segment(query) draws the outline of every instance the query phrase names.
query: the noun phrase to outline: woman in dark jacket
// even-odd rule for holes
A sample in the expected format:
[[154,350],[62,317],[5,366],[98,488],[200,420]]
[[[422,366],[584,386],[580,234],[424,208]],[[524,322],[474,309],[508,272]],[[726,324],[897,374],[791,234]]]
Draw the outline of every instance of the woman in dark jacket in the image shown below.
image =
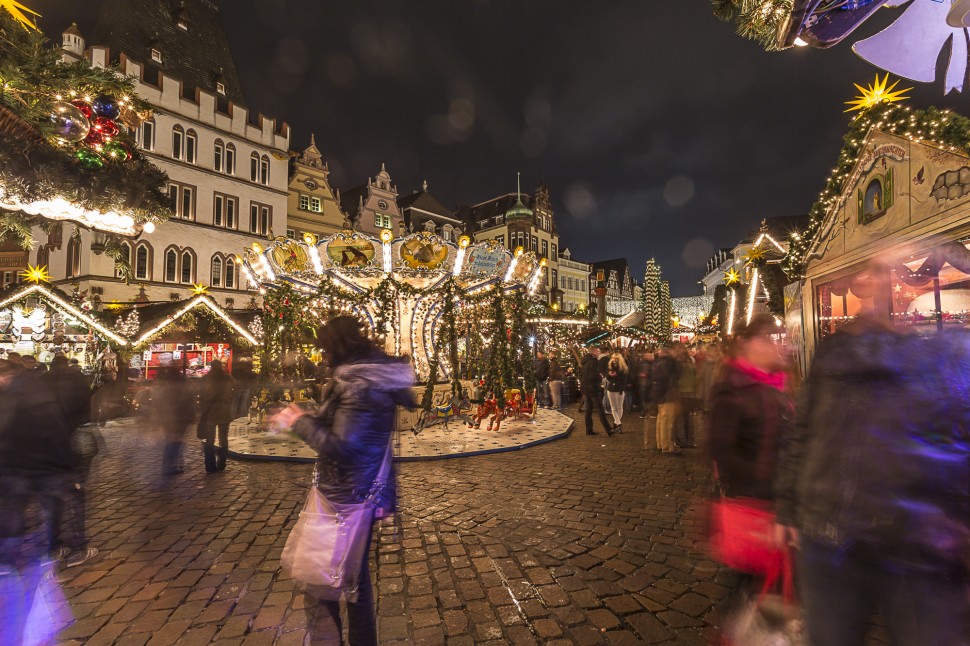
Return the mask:
[[768,501],[774,501],[774,480],[776,475],[781,435],[791,416],[792,408],[790,399],[784,390],[784,361],[775,343],[769,336],[777,328],[770,317],[757,317],[734,337],[733,353],[711,391],[708,437],[710,455],[716,466],[721,488],[726,496],[752,498]]
[[[221,361],[215,359],[210,366],[210,371],[201,380],[201,411],[197,433],[198,437],[204,441],[203,448],[206,473],[214,473],[225,469],[228,451],[228,436],[229,426],[233,416],[232,411],[234,380],[223,368]],[[215,446],[217,430],[219,441],[218,451]]]
[[629,370],[623,355],[617,352],[611,356],[608,365],[606,384],[606,394],[614,421],[613,431],[622,433],[622,419],[624,408],[625,392],[629,378]]
[[[416,405],[411,389],[414,384],[414,371],[406,360],[390,357],[378,349],[364,336],[356,319],[344,316],[333,319],[320,329],[317,336],[331,366],[332,381],[324,392],[319,410],[312,416],[297,406],[291,406],[274,417],[274,424],[290,428],[318,453],[315,477],[319,491],[331,502],[341,504],[359,504],[368,496],[380,472],[391,441],[398,405],[412,407]],[[348,603],[349,643],[355,646],[377,644],[376,620],[368,559],[364,559],[358,581],[358,600]],[[322,598],[309,588],[306,594],[307,627],[312,640],[341,639],[340,601]],[[378,509],[393,511],[395,500],[393,473],[380,496]]]

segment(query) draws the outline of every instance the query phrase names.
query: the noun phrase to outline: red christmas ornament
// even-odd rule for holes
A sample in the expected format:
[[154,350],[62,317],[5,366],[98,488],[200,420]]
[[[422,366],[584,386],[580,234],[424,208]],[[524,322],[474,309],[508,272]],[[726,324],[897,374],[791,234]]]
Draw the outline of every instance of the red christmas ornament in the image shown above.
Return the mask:
[[102,132],[92,127],[87,136],[83,141],[86,144],[92,147],[101,146],[104,142],[104,136]]
[[79,109],[85,117],[91,120],[93,116],[93,111],[92,106],[88,103],[80,99],[76,99],[69,102],[73,105]]
[[101,132],[104,137],[113,137],[117,135],[119,131],[117,124],[111,119],[104,117],[96,117],[93,122],[92,129]]

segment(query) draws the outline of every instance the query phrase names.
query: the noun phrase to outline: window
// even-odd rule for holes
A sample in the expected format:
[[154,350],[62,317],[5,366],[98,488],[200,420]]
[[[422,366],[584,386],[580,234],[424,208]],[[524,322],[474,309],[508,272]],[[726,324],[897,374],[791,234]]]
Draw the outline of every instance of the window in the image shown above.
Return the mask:
[[296,239],[296,234],[295,230],[291,228],[287,228],[286,231],[286,237],[290,239]]
[[505,242],[505,237],[504,235],[500,235],[495,238],[498,242],[500,244],[504,246]]
[[322,212],[322,203],[321,198],[313,196],[315,197],[311,197],[310,204],[310,210],[314,212],[318,213]]
[[211,263],[210,285],[214,287],[219,287],[222,285],[223,265],[221,257],[217,256],[213,256]]
[[47,245],[43,245],[38,248],[37,254],[36,265],[39,267],[44,267],[49,265],[49,248]]
[[256,182],[258,178],[259,166],[259,155],[254,151],[251,155],[251,160],[250,173],[252,182]]
[[178,253],[173,249],[166,250],[165,259],[165,282],[176,282],[178,265]]
[[189,251],[183,251],[181,258],[181,283],[186,284],[190,284],[194,282],[193,261],[193,254]]
[[225,265],[225,288],[234,289],[236,285],[235,262],[231,259],[227,259]]
[[185,148],[185,160],[189,163],[196,163],[198,137],[194,130],[190,130],[186,133]]
[[542,239],[541,244],[541,256],[544,257],[548,257],[548,241]]
[[162,63],[162,54],[160,50],[156,48],[151,48],[151,58],[153,62]]
[[188,32],[189,28],[188,23],[186,19],[182,17],[179,17],[176,22],[178,28],[184,31]]
[[230,143],[226,145],[225,154],[226,152],[225,161],[225,173],[229,175],[234,175],[235,173],[236,150],[234,145]]
[[442,234],[443,238],[447,241],[453,241],[453,233],[454,229],[451,224],[447,224],[442,227]]
[[[127,242],[122,242],[120,246],[119,261],[128,263],[130,268],[133,269],[131,266],[132,261],[131,252],[131,245]],[[117,279],[121,277],[118,267],[116,266],[114,274]],[[38,264],[41,264],[39,257],[38,259]],[[42,249],[46,249],[46,247],[42,247]]]
[[551,272],[551,282],[547,282],[547,284],[549,284],[555,287],[557,283],[558,273],[556,269],[552,269]]
[[135,252],[135,261],[134,272],[136,280],[151,280],[150,269],[151,265],[150,260],[150,248],[147,243],[143,243],[139,244]]
[[552,244],[551,247],[551,260],[556,261],[558,261],[558,247],[556,244]]
[[143,149],[149,151],[154,150],[155,124],[153,120],[147,120],[142,125],[140,131],[140,144]]
[[385,214],[377,213],[375,215],[375,226],[379,228],[385,229],[389,229],[393,227],[393,222],[391,216]]
[[192,220],[195,216],[195,188],[196,187],[172,182],[169,186],[169,196],[171,206],[176,216],[183,219]]
[[172,157],[175,159],[182,159],[184,154],[184,142],[185,136],[182,127],[177,125],[173,127],[172,142]]
[[214,195],[213,216],[213,225],[219,227],[223,227],[231,229],[236,229],[237,198],[217,193]]
[[531,236],[531,250],[533,251],[537,251],[538,249],[538,238],[535,236]]
[[496,225],[500,225],[504,223],[504,215],[500,215],[495,217],[495,223]]
[[250,233],[262,235],[266,235],[271,227],[271,208],[270,206],[252,202],[250,212]]
[[310,196],[303,194],[299,194],[299,210],[309,210],[310,204]]
[[226,92],[226,88],[224,83],[222,82],[217,82],[216,85],[216,90],[218,94],[225,96]]
[[568,283],[568,289],[573,290],[572,283],[572,278],[570,277],[560,276],[560,288],[566,291]]
[[213,167],[216,172],[223,172],[223,167],[225,155],[225,146],[222,140],[216,139],[214,146],[214,158]]
[[81,272],[80,265],[81,241],[79,236],[73,235],[70,239],[67,246],[66,272],[68,278],[79,277]]
[[269,158],[265,155],[260,159],[260,183],[267,186],[269,182],[270,166]]

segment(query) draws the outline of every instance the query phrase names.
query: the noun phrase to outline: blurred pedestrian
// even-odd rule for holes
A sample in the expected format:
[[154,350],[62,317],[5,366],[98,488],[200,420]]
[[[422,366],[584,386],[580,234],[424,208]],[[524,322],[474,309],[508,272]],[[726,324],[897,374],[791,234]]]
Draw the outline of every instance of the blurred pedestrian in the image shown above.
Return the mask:
[[[317,338],[332,367],[332,380],[324,393],[322,403],[315,414],[308,414],[298,406],[292,405],[273,417],[273,423],[279,427],[289,427],[318,453],[315,472],[316,486],[330,504],[361,504],[372,493],[390,450],[397,406],[416,407],[413,395],[414,371],[407,361],[388,356],[363,335],[359,322],[354,318],[343,316],[332,319],[318,331]],[[359,573],[356,599],[348,598],[347,611],[349,643],[353,646],[369,646],[378,644],[373,592],[368,559],[365,555]],[[331,590],[307,586],[305,597],[308,631],[311,643],[340,643],[342,631],[339,597]],[[396,489],[392,468],[385,487],[377,494],[377,508],[386,514],[393,511],[396,501]]]
[[646,349],[642,350],[634,373],[640,406],[640,418],[643,419],[648,416],[655,417],[656,413],[651,398],[650,391],[654,361],[654,353]]
[[[664,454],[675,455],[679,453],[674,446],[673,435],[677,419],[679,400],[678,382],[680,373],[680,365],[670,348],[665,347],[661,349],[653,368],[651,388],[651,399],[657,407],[656,438],[657,449]],[[679,345],[676,341],[673,345]]]
[[601,372],[601,350],[597,345],[587,349],[587,354],[582,358],[581,373],[581,380],[582,404],[585,410],[585,426],[587,435],[595,435],[596,433],[593,429],[593,415],[595,411],[608,435],[612,435],[612,426],[609,422],[603,406],[602,384],[604,372]]
[[777,540],[799,544],[800,589],[808,638],[812,644],[831,646],[861,646],[866,640],[870,612],[880,609],[893,645],[967,645],[970,625],[970,361],[970,338],[964,333],[938,333],[932,339],[903,334],[884,321],[860,317],[820,343],[801,394],[798,420],[784,445],[778,484],[779,499]]
[[61,556],[68,567],[78,565],[98,554],[97,548],[89,548],[85,527],[86,521],[86,494],[87,482],[93,460],[100,450],[100,437],[95,429],[85,426],[90,422],[91,404],[91,393],[87,380],[78,368],[70,366],[65,356],[57,355],[51,361],[50,370],[40,376],[41,381],[47,386],[59,404],[70,432],[71,446],[75,456],[75,468],[64,492],[64,511],[58,531],[61,538]]
[[770,336],[775,330],[773,318],[765,316],[756,318],[734,335],[730,357],[726,362],[721,376],[712,388],[707,438],[710,456],[715,463],[721,491],[729,498],[745,498],[774,503],[774,484],[782,435],[791,421],[793,410],[792,404],[785,391],[784,361],[777,345]]
[[624,409],[625,392],[629,379],[629,372],[627,364],[622,354],[618,352],[610,356],[606,382],[606,389],[614,422],[612,430],[618,433],[622,433],[622,420]]
[[[200,412],[197,435],[203,442],[203,449],[205,469],[207,473],[214,473],[225,470],[227,462],[229,427],[233,417],[232,411],[234,380],[225,370],[221,361],[215,359],[210,365],[210,370],[200,381]],[[215,447],[215,441],[218,433],[219,446]]]
[[563,395],[563,368],[559,361],[557,352],[551,352],[549,359],[549,370],[548,385],[550,396],[550,407],[558,412],[562,409]]
[[697,375],[698,407],[705,413],[709,411],[710,397],[713,385],[719,376],[719,371],[723,361],[723,355],[719,345],[712,343],[706,347],[701,360],[698,366]]
[[164,440],[162,467],[162,474],[168,476],[182,473],[184,469],[182,462],[182,452],[185,438],[188,428],[194,421],[195,402],[183,374],[175,366],[167,365],[158,370],[152,398],[154,423],[161,429]]
[[677,418],[674,443],[679,448],[696,448],[694,436],[693,419],[697,401],[696,394],[696,372],[693,357],[686,346],[679,344],[674,348],[674,355],[679,365],[679,374],[677,387],[679,399],[677,413]]
[[550,403],[548,392],[549,366],[549,360],[543,351],[538,350],[534,362],[534,373],[536,380],[539,400],[538,404],[544,407],[548,407]]

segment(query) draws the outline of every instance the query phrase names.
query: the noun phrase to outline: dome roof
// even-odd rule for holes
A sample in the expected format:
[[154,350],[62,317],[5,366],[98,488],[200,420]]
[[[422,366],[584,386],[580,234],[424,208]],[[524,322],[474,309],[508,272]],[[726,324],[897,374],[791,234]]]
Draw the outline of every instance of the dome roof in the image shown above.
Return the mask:
[[533,216],[533,211],[524,205],[521,198],[520,178],[520,174],[518,174],[517,183],[517,198],[515,203],[505,214],[505,220],[524,219],[531,219]]

